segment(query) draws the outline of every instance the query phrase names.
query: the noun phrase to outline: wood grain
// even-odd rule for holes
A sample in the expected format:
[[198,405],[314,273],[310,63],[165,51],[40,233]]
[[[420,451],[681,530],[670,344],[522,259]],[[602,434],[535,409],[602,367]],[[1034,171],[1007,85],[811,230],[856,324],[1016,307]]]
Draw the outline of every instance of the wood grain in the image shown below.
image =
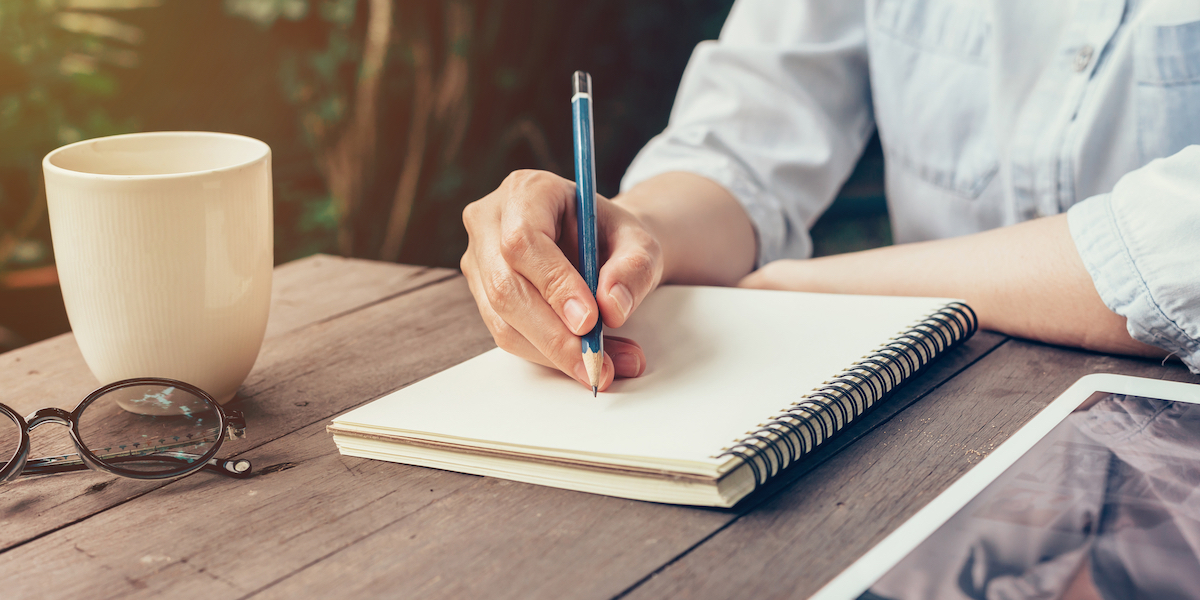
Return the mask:
[[[264,346],[274,337],[318,321],[328,319],[356,309],[456,275],[455,271],[392,264],[322,255],[317,255],[278,266],[274,272],[270,314]],[[47,406],[57,406],[69,410],[99,384],[88,370],[72,334],[68,333],[0,355],[0,380],[5,382],[4,397],[0,401],[22,414]]]
[[327,320],[372,304],[380,302],[429,284],[456,276],[457,272],[447,269],[413,266],[325,255],[316,255],[286,264],[276,269],[274,275],[271,311],[266,333],[267,339],[320,320]]
[[[653,504],[340,456],[323,427],[332,416],[493,347],[462,279],[455,273],[318,256],[278,269],[269,338],[236,404],[248,414],[251,438],[230,449],[253,459],[258,475],[242,481],[201,474],[168,484],[139,482],[89,473],[21,480],[0,488],[0,575],[7,597],[256,597],[332,596],[553,598],[806,597],[910,516],[1083,373],[1120,372],[1195,381],[1182,368],[1053,348],[982,333],[948,356],[809,459],[732,512]],[[68,336],[0,357],[0,372],[14,381],[17,400],[34,406],[94,385]]]
[[675,597],[702,598],[806,598],[929,502],[1081,376],[1101,372],[1200,382],[1180,365],[1113,357],[1012,340],[777,494],[629,592],[632,599]]
[[[235,402],[249,413],[251,439],[264,434],[259,410],[250,399],[269,366],[288,361],[296,343],[276,340],[293,331],[341,315],[455,275],[454,271],[405,266],[319,255],[277,267],[274,276],[271,317],[266,340],[255,367]],[[20,479],[0,487],[0,551],[162,486],[158,483],[130,480],[98,472],[86,472],[67,476]],[[24,415],[47,405],[70,409],[98,384],[86,366],[71,333],[0,355],[0,375],[6,383],[3,402]],[[60,428],[41,427],[32,434],[32,456],[42,456],[74,451],[68,435]],[[230,448],[246,447],[244,442]]]
[[[240,452],[255,460],[258,477],[240,481],[202,474],[139,491],[137,497],[94,508],[87,518],[5,552],[6,588],[17,594],[41,597],[94,596],[97,589],[112,595],[158,596],[169,588],[177,596],[192,596],[203,590],[226,594],[250,591],[329,551],[324,542],[357,532],[343,529],[352,520],[338,521],[358,503],[390,496],[381,509],[390,514],[406,502],[383,486],[367,485],[341,465],[335,447],[323,428],[331,416],[494,347],[461,277],[425,287],[332,320],[319,322],[277,337],[260,355],[261,379],[246,383],[242,402],[251,439],[241,442]],[[292,544],[291,539],[313,528],[322,535]],[[429,499],[423,483],[413,505],[418,508]],[[327,457],[322,465],[298,468],[313,456]],[[300,554],[297,562],[288,562],[284,546]],[[68,479],[64,476],[23,482],[28,484]],[[418,478],[450,475],[429,471],[418,473]],[[410,477],[399,480],[402,490],[413,484]],[[454,475],[459,481],[476,478]]]
[[955,348],[930,365],[920,376],[904,385],[845,430],[840,433],[813,453],[764,485],[736,507],[739,513],[744,513],[753,509],[765,499],[772,496],[867,434],[888,421],[937,387],[954,377],[1009,340],[1006,336],[981,330],[963,344]]
[[[9,521],[26,536],[4,555],[3,578],[15,595],[41,596],[256,596],[613,597],[687,552],[738,517],[738,512],[658,505],[340,456],[323,428],[331,416],[492,347],[462,279],[432,284],[272,338],[238,401],[247,412],[253,438],[239,449],[255,461],[259,475],[245,482],[200,475],[157,487],[130,487],[128,480],[111,481],[89,494],[62,490],[63,510],[83,517],[30,534],[42,521],[25,511],[11,514]],[[941,362],[891,400],[899,408],[933,389],[1003,341],[999,336],[981,336]],[[31,494],[47,492],[46,484],[85,475],[24,481]],[[871,413],[886,422],[883,410]]]
[[[706,538],[736,517],[736,512],[650,504],[484,478],[412,516],[382,529],[359,544],[348,546],[254,596],[265,598],[287,598],[306,593],[371,597],[386,596],[446,598],[471,597],[514,598],[611,598]],[[903,405],[928,391],[1001,343],[1005,337],[984,335],[958,349],[888,401]]]

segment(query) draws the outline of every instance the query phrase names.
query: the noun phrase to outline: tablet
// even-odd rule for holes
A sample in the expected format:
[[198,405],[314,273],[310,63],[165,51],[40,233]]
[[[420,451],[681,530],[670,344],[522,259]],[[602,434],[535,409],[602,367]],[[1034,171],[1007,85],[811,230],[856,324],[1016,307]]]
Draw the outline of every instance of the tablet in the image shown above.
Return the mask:
[[813,596],[820,600],[851,598],[875,599],[1054,598],[1200,598],[1200,386],[1115,375],[1092,375],[1082,378],[964,476]]

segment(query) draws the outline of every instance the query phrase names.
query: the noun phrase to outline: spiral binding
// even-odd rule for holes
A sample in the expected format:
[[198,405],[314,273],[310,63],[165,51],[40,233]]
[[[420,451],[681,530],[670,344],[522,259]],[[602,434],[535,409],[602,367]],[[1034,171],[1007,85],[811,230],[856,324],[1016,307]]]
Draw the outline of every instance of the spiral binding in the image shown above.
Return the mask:
[[873,407],[906,380],[926,367],[935,357],[971,337],[978,328],[977,318],[970,306],[955,301],[932,314],[808,395],[717,455],[737,457],[750,466],[757,487],[815,448]]

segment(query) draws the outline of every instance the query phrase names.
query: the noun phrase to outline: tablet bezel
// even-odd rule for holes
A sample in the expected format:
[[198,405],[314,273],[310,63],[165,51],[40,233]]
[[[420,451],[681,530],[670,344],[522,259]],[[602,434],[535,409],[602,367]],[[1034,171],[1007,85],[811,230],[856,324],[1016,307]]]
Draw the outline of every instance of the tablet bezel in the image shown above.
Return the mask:
[[984,459],[884,539],[823,587],[813,596],[811,600],[828,600],[858,597],[951,518],[1043,438],[1087,399],[1097,392],[1128,395],[1200,404],[1200,385],[1111,374],[1091,374],[1080,379],[1060,395]]

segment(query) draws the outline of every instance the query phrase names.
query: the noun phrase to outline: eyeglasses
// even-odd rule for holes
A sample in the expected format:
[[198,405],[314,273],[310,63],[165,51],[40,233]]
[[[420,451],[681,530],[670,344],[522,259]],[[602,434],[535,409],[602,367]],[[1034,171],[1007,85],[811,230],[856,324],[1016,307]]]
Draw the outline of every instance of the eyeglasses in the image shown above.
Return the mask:
[[[206,392],[187,383],[163,378],[140,378],[114,382],[92,392],[71,412],[56,408],[42,408],[25,419],[1,403],[0,412],[8,419],[0,418],[0,456],[11,456],[6,463],[0,463],[0,484],[21,475],[38,475],[95,469],[130,478],[155,480],[181,477],[202,469],[240,478],[251,476],[251,463],[246,459],[215,459],[223,441],[241,438],[245,436],[245,420],[242,412],[222,407]],[[78,453],[30,459],[30,430],[50,422],[68,426]]]

